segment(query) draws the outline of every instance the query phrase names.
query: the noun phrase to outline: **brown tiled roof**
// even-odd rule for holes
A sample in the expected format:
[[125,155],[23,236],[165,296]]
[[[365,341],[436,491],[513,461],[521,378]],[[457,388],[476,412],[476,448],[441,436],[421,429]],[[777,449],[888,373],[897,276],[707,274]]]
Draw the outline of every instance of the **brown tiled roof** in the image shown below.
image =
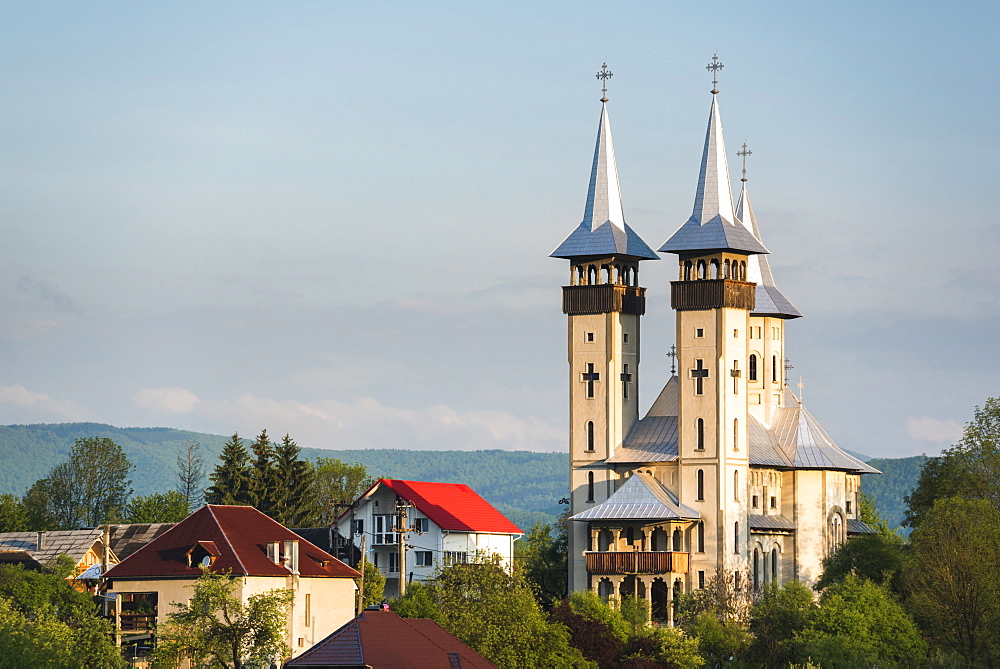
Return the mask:
[[[102,539],[103,530],[99,528],[89,529],[43,532],[43,549],[38,548],[38,532],[22,532],[0,533],[0,550],[26,551],[37,562],[44,565],[50,564],[60,555],[66,554],[78,564],[91,548]],[[97,549],[99,555],[101,550],[99,545]]]
[[299,541],[299,575],[307,577],[359,577],[359,573],[252,507],[240,506],[206,505],[201,508],[113,567],[107,574],[107,578],[147,578],[196,577],[201,573],[198,564],[189,566],[189,551],[200,542],[213,542],[219,555],[211,564],[210,571],[218,573],[227,572],[242,575],[265,576],[287,576],[290,572],[286,565],[273,563],[267,556],[267,543],[278,542],[291,541]]
[[365,611],[298,657],[286,663],[287,667],[322,667],[329,668],[368,667],[372,669],[449,669],[457,666],[466,669],[494,669],[494,665],[430,619],[405,619],[390,611]]
[[132,524],[121,524],[112,527],[111,542],[112,549],[119,559],[123,560],[174,526],[176,523],[134,523]]

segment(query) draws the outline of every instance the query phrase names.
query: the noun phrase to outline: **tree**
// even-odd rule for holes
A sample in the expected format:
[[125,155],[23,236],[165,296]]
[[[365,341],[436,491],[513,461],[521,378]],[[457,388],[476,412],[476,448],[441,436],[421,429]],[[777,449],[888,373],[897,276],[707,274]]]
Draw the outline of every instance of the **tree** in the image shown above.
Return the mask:
[[386,582],[386,578],[380,569],[368,560],[364,560],[362,564],[362,569],[364,576],[364,590],[362,594],[362,608],[375,605],[381,603],[384,599],[384,590]]
[[300,447],[286,434],[280,443],[274,446],[271,474],[273,478],[272,486],[268,493],[270,500],[268,506],[272,509],[271,518],[288,527],[311,527],[319,522],[318,505],[314,495],[315,485],[315,473],[310,462],[299,459]]
[[23,499],[23,504],[28,516],[29,530],[34,531],[44,531],[56,529],[57,523],[50,510],[49,480],[42,479],[35,482],[29,489]]
[[996,662],[1000,657],[1000,512],[992,502],[984,499],[967,500],[960,497],[938,499],[911,535],[912,559],[906,571],[905,581],[909,593],[909,604],[921,625],[938,644],[961,655],[969,665]]
[[359,463],[351,465],[334,458],[319,457],[315,460],[314,469],[315,474],[313,495],[319,508],[318,525],[332,525],[338,518],[341,510],[339,506],[352,503],[377,481],[369,475],[365,466]]
[[56,528],[64,530],[95,526],[120,519],[132,488],[128,476],[133,467],[120,446],[111,439],[99,437],[77,438],[66,461],[56,465],[50,472],[48,477],[35,483],[27,497],[35,508],[28,512],[44,524],[50,521]]
[[704,588],[682,596],[678,601],[677,618],[680,625],[690,636],[698,638],[700,651],[715,663],[722,664],[741,657],[749,647],[750,639],[749,627],[751,610],[763,591],[736,583],[736,575],[718,570],[707,582]]
[[248,489],[250,504],[266,515],[273,517],[274,511],[274,499],[273,494],[277,484],[277,479],[275,467],[275,449],[265,428],[257,437],[250,447],[253,456],[250,473]]
[[823,572],[815,586],[818,591],[835,583],[841,582],[849,573],[879,583],[887,582],[894,593],[898,594],[902,591],[900,581],[903,569],[903,556],[904,540],[899,536],[891,533],[887,535],[878,534],[853,537],[838,547],[834,553],[822,560]]
[[[535,585],[542,604],[547,607],[566,597],[567,585],[567,540],[564,523],[556,526],[556,535],[553,537],[553,527],[538,521],[527,534],[515,543],[515,559],[529,581]],[[566,514],[560,519],[565,521]]]
[[27,531],[31,529],[30,524],[30,520],[28,511],[23,502],[14,495],[10,494],[2,494],[0,497],[0,532],[10,532]]
[[442,571],[433,582],[418,588],[408,587],[405,597],[393,601],[392,607],[400,616],[417,610],[421,616],[430,617],[447,630],[501,668],[542,667],[588,667],[593,666],[577,650],[569,645],[569,633],[564,626],[548,620],[536,601],[529,585],[518,569],[510,573],[504,569],[498,557],[492,556],[475,563],[455,565]]
[[786,666],[795,661],[795,650],[790,643],[793,638],[811,628],[817,606],[814,600],[814,593],[799,581],[791,580],[780,587],[774,586],[766,587],[763,595],[753,607],[750,628],[753,637],[749,651],[749,657],[752,663],[764,666]]
[[248,597],[245,603],[235,595],[240,582],[226,574],[214,574],[205,570],[193,586],[193,596],[188,604],[172,603],[177,610],[167,614],[167,622],[157,627],[158,644],[151,657],[153,667],[177,667],[183,658],[190,658],[194,667],[210,663],[224,667],[231,666],[237,669],[253,666],[267,666],[289,655],[291,650],[285,642],[287,616],[294,598],[291,590],[275,589]]
[[904,524],[915,528],[939,498],[958,496],[968,499],[984,499],[1000,510],[1000,397],[988,398],[984,406],[975,408],[973,418],[964,428],[962,439],[938,458],[929,458],[922,469],[916,487],[905,499],[908,508]]
[[208,477],[214,484],[205,491],[205,502],[209,504],[226,505],[246,505],[251,504],[249,490],[251,474],[249,462],[249,454],[243,441],[236,432],[224,446],[217,465]]
[[134,496],[126,507],[124,515],[126,522],[133,523],[178,523],[189,515],[188,504],[183,494],[177,491],[169,491],[165,493],[155,493],[148,496]]
[[184,497],[188,513],[200,506],[204,497],[205,469],[204,460],[201,454],[201,445],[196,440],[188,440],[185,449],[177,458],[177,480],[178,484],[177,491]]

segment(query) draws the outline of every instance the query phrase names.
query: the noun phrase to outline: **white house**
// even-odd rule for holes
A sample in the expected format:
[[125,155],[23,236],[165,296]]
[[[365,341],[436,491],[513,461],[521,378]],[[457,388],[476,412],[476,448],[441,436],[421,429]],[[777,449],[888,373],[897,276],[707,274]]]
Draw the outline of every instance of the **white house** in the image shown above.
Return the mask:
[[[361,548],[362,538],[366,536],[367,558],[387,577],[386,594],[393,595],[399,592],[400,556],[404,555],[407,582],[432,578],[437,567],[470,561],[477,555],[497,554],[508,567],[513,559],[513,543],[523,532],[469,487],[463,484],[381,479],[355,501],[351,509],[338,519],[337,530],[342,537],[350,537],[355,547]],[[405,512],[405,533],[400,520]],[[400,550],[400,541],[405,541],[405,551]]]

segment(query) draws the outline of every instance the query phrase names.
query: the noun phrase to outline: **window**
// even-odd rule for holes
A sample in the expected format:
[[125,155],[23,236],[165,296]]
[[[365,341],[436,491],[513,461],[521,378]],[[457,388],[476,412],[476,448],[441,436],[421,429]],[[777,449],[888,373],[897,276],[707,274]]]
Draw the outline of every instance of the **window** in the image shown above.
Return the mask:
[[396,543],[396,537],[393,531],[395,516],[386,514],[384,515],[373,515],[374,534],[375,534],[373,544],[392,544]]
[[705,426],[704,419],[698,418],[696,425],[697,437],[697,441],[696,450],[705,450]]
[[433,566],[433,553],[430,551],[415,551],[415,567],[429,567]]
[[600,373],[595,371],[595,367],[594,363],[586,363],[586,372],[581,375],[581,381],[586,383],[586,398],[595,398],[595,383],[600,380]]
[[778,360],[776,355],[772,357],[772,383],[779,383],[778,368]]
[[739,338],[738,329],[734,329],[733,332],[733,337],[735,338]]
[[698,574],[698,589],[704,589],[705,585],[705,571],[699,569]]
[[425,533],[429,531],[429,519],[425,518],[416,518],[414,520],[413,529],[421,533]]
[[621,376],[623,399],[629,399],[629,386],[632,380],[632,376],[629,371],[629,364],[623,364],[623,369]]
[[595,341],[595,336],[593,332],[587,332],[585,338],[586,342],[591,343]]
[[734,451],[737,451],[739,448],[739,430],[738,419],[734,419],[733,433],[734,439]]
[[695,332],[695,337],[698,338],[703,338],[704,336],[704,329],[702,328],[697,328]]
[[468,561],[468,552],[446,551],[444,554],[444,562],[445,566],[453,566],[457,564],[466,564]]
[[753,495],[752,498],[752,507],[756,509],[759,505],[759,500],[758,495]]
[[852,511],[852,504],[851,500],[847,500],[846,503],[846,509],[847,513],[851,513]]
[[587,498],[587,502],[594,502],[594,472],[588,472],[587,478],[588,478]]
[[364,519],[357,519],[353,521],[353,533],[359,535],[364,533]]
[[777,508],[776,500],[776,496],[771,496],[770,499],[770,508],[775,509]]
[[626,543],[630,546],[634,545],[634,528],[628,527],[626,530]]
[[772,327],[772,340],[780,340],[781,336],[781,328],[779,327]]
[[628,344],[629,342],[629,334],[627,333],[623,333],[623,342],[624,344]]
[[758,381],[757,362],[757,357],[755,354],[751,354],[749,358],[749,362],[748,381]]
[[399,573],[399,554],[397,551],[393,551],[388,554],[389,562],[388,573]]
[[593,421],[587,421],[587,451],[592,453],[595,449],[595,430]]
[[704,471],[700,469],[697,472],[697,494],[696,501],[704,501]]
[[733,472],[734,476],[734,501],[740,501],[739,488],[739,470]]
[[311,594],[305,594],[304,605],[304,610],[305,626],[308,627],[311,625]]
[[697,528],[697,552],[702,553],[705,551],[705,529],[704,522],[699,522]]
[[734,554],[740,554],[740,549],[739,545],[740,543],[740,530],[739,523],[738,521],[734,523]]

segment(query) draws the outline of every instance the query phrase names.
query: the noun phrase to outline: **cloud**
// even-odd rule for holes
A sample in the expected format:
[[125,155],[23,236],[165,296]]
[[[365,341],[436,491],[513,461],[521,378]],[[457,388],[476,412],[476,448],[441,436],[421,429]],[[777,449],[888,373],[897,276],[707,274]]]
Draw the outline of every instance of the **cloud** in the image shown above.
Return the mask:
[[22,292],[35,298],[53,305],[59,310],[68,312],[77,313],[77,308],[70,297],[57,286],[50,282],[33,278],[26,274],[17,279],[16,287]]
[[44,318],[15,318],[0,318],[0,335],[6,336],[15,339],[30,339],[60,328],[65,324],[56,320]]
[[963,430],[962,426],[952,419],[943,421],[924,416],[918,418],[910,417],[907,421],[907,433],[911,438],[925,441],[954,443],[961,438]]
[[43,393],[32,391],[19,384],[0,386],[0,407],[5,407],[15,410],[2,412],[7,416],[15,416],[13,420],[24,422],[31,422],[37,420],[54,420],[75,421],[88,420],[92,418],[91,412],[86,408],[69,400],[56,400]]
[[200,401],[196,395],[188,390],[174,387],[176,388],[152,388],[139,390],[133,398],[138,406],[160,413],[173,414],[187,414],[194,410]]

